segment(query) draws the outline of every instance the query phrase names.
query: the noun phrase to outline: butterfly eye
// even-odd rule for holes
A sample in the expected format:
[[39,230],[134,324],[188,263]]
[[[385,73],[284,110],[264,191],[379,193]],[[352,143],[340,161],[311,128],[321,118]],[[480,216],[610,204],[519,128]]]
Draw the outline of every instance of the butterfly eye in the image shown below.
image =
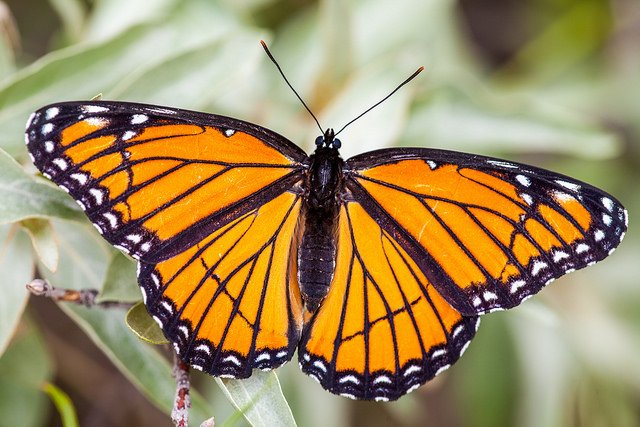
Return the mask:
[[322,136],[318,136],[315,141],[315,145],[319,147],[323,145],[324,139],[324,137]]
[[341,142],[338,138],[334,139],[332,145],[333,143],[333,147],[337,149],[341,148]]

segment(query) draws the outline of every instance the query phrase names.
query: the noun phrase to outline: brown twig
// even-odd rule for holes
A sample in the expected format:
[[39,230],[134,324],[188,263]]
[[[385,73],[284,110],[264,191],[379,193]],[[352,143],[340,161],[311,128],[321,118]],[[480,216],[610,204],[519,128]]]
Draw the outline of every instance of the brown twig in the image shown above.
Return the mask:
[[189,367],[180,359],[178,355],[174,353],[174,358],[173,375],[176,381],[176,391],[173,409],[172,410],[171,417],[176,427],[188,427],[188,420],[189,410],[191,406],[189,392],[190,388],[189,373]]
[[47,280],[41,279],[35,279],[25,286],[33,295],[46,297],[58,301],[63,301],[83,305],[89,308],[93,307],[110,308],[120,307],[125,308],[133,307],[133,303],[114,302],[110,301],[100,302],[96,302],[96,298],[99,293],[97,289],[88,289],[74,290],[54,287]]

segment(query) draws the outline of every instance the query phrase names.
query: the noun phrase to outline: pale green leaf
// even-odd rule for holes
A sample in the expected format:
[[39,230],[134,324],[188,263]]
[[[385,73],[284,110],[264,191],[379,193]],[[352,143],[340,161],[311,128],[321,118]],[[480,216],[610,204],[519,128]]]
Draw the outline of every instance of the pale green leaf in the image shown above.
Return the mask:
[[33,277],[34,263],[29,240],[25,233],[17,225],[0,225],[0,354],[3,353],[17,326],[28,299],[28,293],[25,286]]
[[35,218],[23,220],[21,224],[29,236],[40,261],[51,271],[55,271],[57,268],[59,256],[57,243],[53,229],[49,221],[42,219]]
[[24,126],[30,113],[47,103],[78,99],[89,99],[99,93],[104,93],[104,99],[112,98],[111,90],[133,72],[138,73],[142,70],[153,68],[168,58],[209,41],[219,39],[234,28],[235,22],[221,13],[211,13],[219,10],[215,5],[203,2],[189,2],[176,9],[162,25],[141,25],[134,27],[111,39],[75,45],[49,54],[14,75],[0,86],[0,127],[3,131],[0,135],[0,146],[15,156],[22,154]]
[[74,41],[80,40],[83,32],[87,12],[85,4],[79,0],[48,0],[57,13],[63,24],[65,31],[67,37]]
[[102,291],[97,298],[97,302],[113,301],[122,302],[135,302],[141,299],[141,294],[137,283],[135,262],[119,251],[114,251],[108,266],[104,283],[102,287]]
[[0,358],[0,425],[5,426],[38,427],[43,426],[46,419],[49,404],[41,389],[42,383],[51,379],[53,373],[49,355],[41,337],[32,322],[23,322],[19,331],[4,354]]
[[152,344],[168,344],[169,342],[158,325],[149,314],[143,302],[140,302],[135,305],[127,312],[126,319],[127,326],[142,340]]
[[[172,408],[176,386],[168,360],[160,355],[155,347],[142,341],[127,328],[124,321],[126,311],[119,309],[88,309],[83,307],[66,304],[59,305],[85,332],[125,376],[136,387],[155,405],[164,412],[169,414]],[[194,424],[212,416],[208,413],[207,404],[194,388],[191,392],[192,407],[190,414]]]
[[244,416],[252,426],[296,426],[292,412],[283,394],[277,377],[274,371],[266,371],[254,370],[250,378],[239,380],[216,379],[231,402]]
[[0,223],[16,222],[28,218],[41,217],[55,217],[67,219],[77,219],[82,217],[81,211],[71,198],[61,190],[40,180],[28,175],[17,162],[0,148]]

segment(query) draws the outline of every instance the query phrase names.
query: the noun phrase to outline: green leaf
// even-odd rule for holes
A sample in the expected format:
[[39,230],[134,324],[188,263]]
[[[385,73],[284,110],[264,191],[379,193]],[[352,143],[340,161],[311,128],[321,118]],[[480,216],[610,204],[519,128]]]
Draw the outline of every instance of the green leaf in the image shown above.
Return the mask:
[[28,238],[19,227],[10,225],[0,225],[0,317],[0,354],[3,353],[17,326],[29,296],[25,288],[26,284],[32,279],[34,262]]
[[49,0],[51,6],[55,9],[63,24],[67,38],[75,41],[81,38],[84,26],[86,15],[86,6],[81,0]]
[[49,404],[41,389],[42,383],[51,379],[53,374],[50,358],[42,339],[32,322],[23,322],[19,331],[5,353],[0,358],[0,403],[1,425],[9,426],[39,427],[44,425],[47,415]]
[[219,39],[235,27],[235,21],[223,13],[215,13],[220,10],[214,4],[200,1],[185,3],[175,9],[161,25],[141,24],[105,41],[97,41],[72,46],[49,54],[14,75],[0,86],[0,127],[3,131],[0,135],[0,146],[16,157],[24,152],[23,137],[25,123],[30,113],[47,103],[73,99],[88,99],[102,92],[106,100],[111,97],[111,90],[132,73],[138,74],[141,70],[153,68],[168,58],[211,40]]
[[76,427],[79,425],[75,409],[73,403],[68,395],[64,391],[53,384],[46,382],[43,386],[43,391],[49,395],[60,415],[63,427]]
[[55,271],[57,268],[59,256],[57,243],[53,229],[49,221],[41,219],[25,219],[20,223],[29,236],[33,246],[41,262],[51,271]]
[[252,426],[295,426],[296,423],[290,408],[283,394],[277,377],[274,371],[268,371],[254,370],[250,378],[239,380],[228,380],[217,378],[216,379],[231,402],[244,416]]
[[[172,375],[172,371],[167,359],[161,356],[156,350],[156,346],[152,346],[142,341],[129,330],[124,321],[125,311],[118,309],[89,309],[79,306],[64,304],[59,305],[83,330],[125,376],[136,387],[154,404],[165,413],[169,414],[172,409],[176,385]],[[191,393],[192,408],[190,412],[192,419],[203,420],[211,416],[208,411],[206,402],[196,390],[192,388]]]
[[54,217],[68,219],[78,219],[83,217],[79,208],[68,195],[61,190],[40,180],[28,175],[17,162],[0,148],[0,223],[16,222],[27,218],[42,217]]
[[425,146],[473,152],[484,150],[519,152],[555,152],[595,158],[604,158],[616,155],[622,146],[616,136],[593,124],[593,120],[588,117],[581,117],[564,110],[540,103],[514,95],[497,96],[495,91],[491,97],[486,95],[486,89],[474,82],[469,86],[462,89],[444,85],[432,91],[429,98],[422,100],[417,104],[406,128],[402,141],[402,146]]
[[[235,31],[223,38],[210,40],[175,53],[150,67],[138,69],[122,80],[111,92],[111,96],[121,99],[128,99],[162,105],[179,105],[198,110],[203,110],[214,104],[216,108],[225,110],[238,101],[234,96],[239,88],[247,85],[255,75],[256,64],[264,59],[264,54],[257,41],[259,37],[258,33],[246,31]],[[240,59],[237,52],[246,52]],[[250,107],[245,105],[244,109],[249,111]]]
[[152,344],[167,344],[169,343],[158,324],[151,318],[143,302],[140,302],[135,305],[127,312],[126,319],[127,326],[142,340]]
[[78,290],[89,288],[100,291],[105,280],[105,274],[107,270],[107,262],[111,255],[113,250],[109,244],[87,223],[72,222],[55,220],[52,222],[58,241],[60,257],[57,270],[53,272],[41,268],[41,273],[48,279],[53,286]]
[[141,294],[137,283],[135,262],[119,251],[114,251],[109,263],[101,293],[97,297],[96,302],[114,301],[119,302],[135,302],[141,300]]

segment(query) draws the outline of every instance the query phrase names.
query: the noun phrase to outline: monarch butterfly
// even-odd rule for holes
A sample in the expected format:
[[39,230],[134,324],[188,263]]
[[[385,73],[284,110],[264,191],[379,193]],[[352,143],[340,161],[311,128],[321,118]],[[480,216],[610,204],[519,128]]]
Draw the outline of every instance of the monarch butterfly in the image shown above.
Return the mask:
[[392,401],[422,385],[457,361],[474,337],[482,313],[514,307],[560,276],[608,257],[623,238],[627,225],[627,212],[614,197],[585,183],[540,168],[472,154],[425,148],[381,149],[343,160],[339,154],[340,142],[331,128],[317,138],[315,152],[309,156],[286,138],[266,128],[237,119],[167,107],[110,101],[51,103],[32,114],[27,123],[26,144],[36,167],[73,197],[106,240],[138,261],[138,279],[145,305],[185,363],[217,377],[247,378],[254,369],[273,369],[290,360],[297,348],[300,368],[332,393],[356,399]]

